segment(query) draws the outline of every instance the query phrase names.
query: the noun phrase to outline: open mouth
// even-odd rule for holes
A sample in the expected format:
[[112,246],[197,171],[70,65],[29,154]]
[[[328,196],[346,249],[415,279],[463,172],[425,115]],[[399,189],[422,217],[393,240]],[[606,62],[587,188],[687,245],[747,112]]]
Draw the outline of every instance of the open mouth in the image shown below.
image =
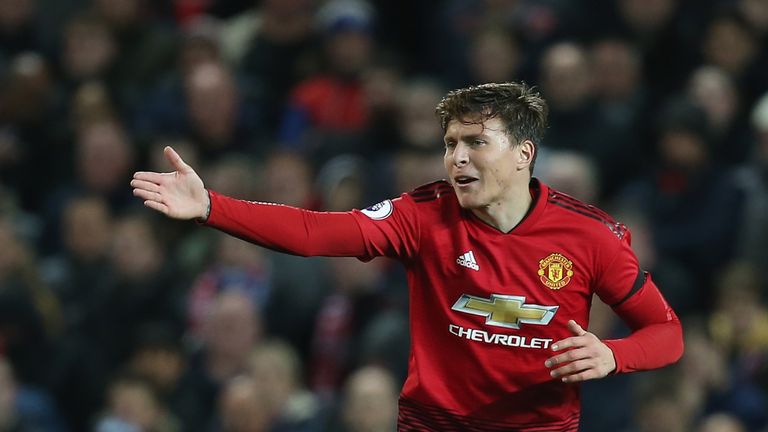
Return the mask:
[[464,186],[472,183],[478,180],[477,178],[469,176],[458,176],[454,178],[455,183],[461,186]]

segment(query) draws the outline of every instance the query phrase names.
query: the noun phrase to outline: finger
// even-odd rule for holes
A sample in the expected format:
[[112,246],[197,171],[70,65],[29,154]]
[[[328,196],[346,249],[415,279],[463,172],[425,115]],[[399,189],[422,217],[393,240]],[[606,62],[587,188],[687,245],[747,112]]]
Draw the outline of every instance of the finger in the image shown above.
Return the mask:
[[582,328],[575,320],[569,320],[568,323],[568,327],[571,332],[577,336],[582,336],[584,335],[588,332]]
[[588,341],[588,339],[582,336],[574,336],[555,342],[551,347],[553,351],[561,351],[565,349],[576,347],[582,347],[586,345]]
[[559,368],[552,370],[550,373],[551,376],[556,378],[559,377],[565,377],[582,372],[586,370],[595,368],[595,362],[591,359],[583,359],[581,360],[575,361],[568,364]]
[[146,190],[152,192],[160,192],[160,186],[155,183],[143,180],[134,179],[130,183],[131,186],[138,189]]
[[146,172],[137,172],[133,174],[133,178],[137,180],[141,180],[157,184],[163,184],[163,180],[174,173],[168,173]]
[[550,358],[545,361],[545,366],[550,368],[561,364],[575,361],[588,358],[590,357],[590,351],[586,348],[581,348],[577,349],[574,349]]
[[150,200],[145,200],[144,203],[145,206],[160,212],[167,215],[169,210],[167,206],[166,205],[156,201]]
[[164,149],[164,154],[168,160],[171,164],[173,168],[180,172],[186,172],[192,169],[187,165],[173,148],[167,145]]
[[133,194],[138,197],[144,200],[148,200],[160,203],[162,201],[162,197],[159,193],[146,190],[142,189],[133,189]]
[[601,378],[602,376],[595,368],[589,369],[576,373],[567,376],[563,376],[561,379],[562,382],[567,383],[574,383]]

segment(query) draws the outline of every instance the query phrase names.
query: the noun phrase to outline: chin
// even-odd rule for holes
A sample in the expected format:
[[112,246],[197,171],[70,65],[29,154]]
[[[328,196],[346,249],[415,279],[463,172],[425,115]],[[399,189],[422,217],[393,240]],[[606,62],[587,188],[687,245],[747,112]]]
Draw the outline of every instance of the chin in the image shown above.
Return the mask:
[[467,196],[457,195],[458,201],[461,207],[467,209],[474,209],[484,206],[476,197],[472,196]]

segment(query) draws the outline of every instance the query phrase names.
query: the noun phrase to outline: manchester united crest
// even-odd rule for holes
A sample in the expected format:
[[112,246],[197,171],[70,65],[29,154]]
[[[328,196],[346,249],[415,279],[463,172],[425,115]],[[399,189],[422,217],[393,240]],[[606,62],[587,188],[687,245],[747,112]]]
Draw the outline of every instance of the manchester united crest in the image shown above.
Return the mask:
[[558,290],[567,285],[570,281],[573,274],[573,263],[563,255],[558,253],[553,253],[545,258],[540,260],[538,274],[541,282],[546,286],[554,290]]

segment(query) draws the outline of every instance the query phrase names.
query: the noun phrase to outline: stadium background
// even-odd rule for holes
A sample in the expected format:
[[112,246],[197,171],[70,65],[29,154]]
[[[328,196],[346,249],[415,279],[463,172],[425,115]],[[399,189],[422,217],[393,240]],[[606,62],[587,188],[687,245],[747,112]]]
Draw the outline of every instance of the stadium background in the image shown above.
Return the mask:
[[[341,0],[1,0],[0,5],[0,431],[392,431],[397,391],[404,377],[408,352],[406,287],[401,269],[384,259],[364,265],[353,259],[304,259],[275,254],[191,224],[167,220],[142,207],[127,185],[133,170],[168,170],[161,149],[170,144],[200,173],[208,187],[240,198],[278,202],[321,210],[358,209],[442,176],[441,134],[432,110],[445,90],[476,83],[522,79],[538,87],[551,105],[550,125],[536,168],[537,175],[557,188],[608,210],[631,228],[635,249],[685,323],[686,353],[679,365],[656,372],[612,377],[583,386],[583,430],[591,432],[768,431],[768,282],[768,0],[372,0],[368,2]],[[597,301],[590,328],[603,338],[627,332]]]

